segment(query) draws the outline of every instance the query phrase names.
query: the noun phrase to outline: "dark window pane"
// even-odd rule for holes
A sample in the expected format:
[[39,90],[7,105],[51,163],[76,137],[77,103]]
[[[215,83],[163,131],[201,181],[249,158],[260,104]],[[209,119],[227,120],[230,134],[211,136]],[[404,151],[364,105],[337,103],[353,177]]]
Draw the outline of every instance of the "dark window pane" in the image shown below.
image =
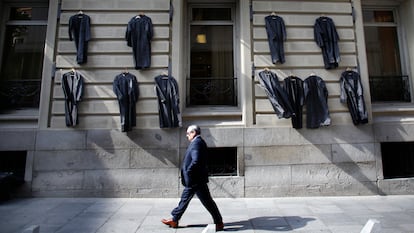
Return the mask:
[[13,80],[7,81],[0,81],[0,113],[3,113],[4,110],[16,110],[28,108],[38,108],[40,99],[41,81],[39,80],[19,80],[21,81]]
[[207,25],[199,26],[194,24],[191,28],[191,51],[190,58],[191,62],[190,73],[190,101],[189,105],[236,105],[235,91],[234,65],[233,54],[233,26],[225,26]]
[[411,101],[409,78],[408,76],[369,76],[371,99],[373,101],[390,101],[407,102]]
[[209,175],[212,176],[237,176],[237,148],[233,147],[225,147],[221,148],[208,148],[208,165]]
[[25,151],[0,151],[0,173],[12,173],[15,177],[22,181],[24,180],[25,169],[27,152]]
[[[193,66],[191,70],[191,77],[233,77],[233,26],[191,26],[191,62]],[[205,69],[196,69],[202,65]]]
[[226,20],[230,21],[232,20],[231,15],[231,8],[193,8],[192,11],[192,20],[195,21],[217,20]]
[[1,80],[41,79],[44,50],[44,46],[46,31],[46,26],[6,26],[6,35],[4,47],[3,58],[1,73]]
[[2,110],[7,109],[17,109],[29,107],[38,107],[40,94],[40,83],[42,75],[42,71],[46,30],[46,26],[7,26],[6,31],[1,72],[0,75],[0,107]]
[[366,23],[385,22],[394,22],[393,12],[391,11],[380,11],[366,10],[364,11],[363,12],[363,21]]
[[396,27],[380,26],[370,26],[365,28],[365,33],[367,56],[369,75],[371,97],[372,101],[410,101],[410,89],[408,77],[403,75],[402,74],[397,29]]
[[47,20],[48,16],[48,8],[46,7],[12,7],[10,11],[10,20]]
[[385,179],[396,178],[401,178],[414,177],[414,142],[388,142],[386,143],[381,143],[381,148],[383,168],[383,174]]
[[370,75],[401,75],[401,68],[400,55],[398,41],[397,29],[394,27],[365,27],[365,33],[367,52],[368,60],[369,64],[368,64]]

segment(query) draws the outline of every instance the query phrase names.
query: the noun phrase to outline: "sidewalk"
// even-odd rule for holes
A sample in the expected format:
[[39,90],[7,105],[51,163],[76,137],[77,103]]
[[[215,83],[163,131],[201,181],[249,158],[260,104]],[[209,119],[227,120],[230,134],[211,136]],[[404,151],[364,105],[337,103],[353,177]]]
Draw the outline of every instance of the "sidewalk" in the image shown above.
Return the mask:
[[[311,197],[279,198],[247,198],[233,199],[219,198],[215,199],[222,213],[225,225],[225,231],[248,233],[288,232],[317,233],[359,233],[369,219],[375,219],[380,221],[383,233],[414,233],[414,195],[407,196],[368,196],[346,197]],[[197,199],[193,200],[180,222],[180,227],[176,229],[168,228],[159,221],[163,218],[170,217],[169,213],[177,204],[179,199],[91,198],[32,198],[28,199],[16,199],[0,204],[0,233],[20,233],[25,229],[33,225],[39,225],[41,233],[57,232],[62,233],[89,233],[93,232],[102,233],[201,233],[207,224],[212,223],[212,219]]]

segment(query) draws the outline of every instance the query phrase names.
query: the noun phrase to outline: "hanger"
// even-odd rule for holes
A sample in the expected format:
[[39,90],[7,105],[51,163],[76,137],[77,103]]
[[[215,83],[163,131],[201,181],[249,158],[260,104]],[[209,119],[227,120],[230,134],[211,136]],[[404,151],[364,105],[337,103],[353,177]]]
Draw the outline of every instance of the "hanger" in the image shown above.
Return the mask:
[[271,16],[276,16],[277,15],[276,12],[271,12]]
[[124,69],[122,73],[125,74],[129,73],[128,68],[126,67],[124,67]]
[[167,72],[163,71],[161,74],[163,80],[165,80],[169,79],[169,76]]
[[79,10],[77,14],[75,15],[79,18],[82,19],[84,16],[84,14],[82,10]]
[[145,13],[141,11],[139,12],[138,12],[137,16],[134,18],[140,18],[141,16],[145,16]]
[[77,77],[77,72],[73,66],[71,69],[72,70],[68,72],[70,72],[70,76],[73,77]]
[[269,72],[270,70],[267,66],[266,68],[265,66],[264,71]]
[[352,71],[352,68],[351,67],[347,67],[346,70],[347,71]]

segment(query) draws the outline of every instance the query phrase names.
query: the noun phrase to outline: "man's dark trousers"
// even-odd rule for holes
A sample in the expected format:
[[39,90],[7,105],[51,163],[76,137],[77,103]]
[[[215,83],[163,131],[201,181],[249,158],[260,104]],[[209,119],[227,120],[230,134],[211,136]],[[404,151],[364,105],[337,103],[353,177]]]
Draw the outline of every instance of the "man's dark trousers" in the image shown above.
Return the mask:
[[212,198],[206,183],[202,184],[199,184],[195,186],[191,187],[185,187],[182,194],[181,199],[178,206],[171,212],[174,221],[178,222],[181,217],[185,211],[194,195],[196,195],[204,206],[209,212],[212,216],[215,224],[222,223],[222,217],[220,213],[216,204]]

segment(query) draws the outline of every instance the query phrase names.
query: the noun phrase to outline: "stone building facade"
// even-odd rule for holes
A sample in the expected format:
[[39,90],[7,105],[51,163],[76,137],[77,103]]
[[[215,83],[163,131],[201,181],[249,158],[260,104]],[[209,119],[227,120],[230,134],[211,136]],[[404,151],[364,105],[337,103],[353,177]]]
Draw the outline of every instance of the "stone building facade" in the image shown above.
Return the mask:
[[[318,1],[258,0],[103,0],[13,1],[2,0],[0,5],[3,13],[19,7],[47,6],[46,29],[41,77],[41,89],[38,107],[2,112],[0,116],[0,150],[3,156],[8,156],[8,152],[24,151],[25,155],[25,192],[33,196],[174,197],[178,197],[180,193],[179,166],[186,147],[185,126],[196,123],[201,126],[203,135],[210,148],[233,148],[221,154],[234,153],[235,174],[211,176],[209,184],[215,197],[255,197],[342,195],[414,194],[414,179],[407,177],[389,179],[384,177],[383,144],[389,142],[414,142],[413,95],[406,101],[371,101],[370,44],[366,42],[369,23],[363,20],[364,12],[393,12],[397,23],[388,23],[398,29],[401,69],[410,84],[414,73],[414,31],[412,27],[414,7],[414,0],[322,0]],[[190,81],[193,69],[191,32],[198,26],[231,26],[234,92],[235,101],[228,105],[208,104],[191,104]],[[293,129],[289,119],[278,119],[259,81],[258,73],[266,68],[275,73],[282,79],[292,74],[304,79],[314,73],[324,79],[329,93],[328,102],[332,125],[312,129]],[[154,76],[169,72],[177,80],[180,93],[180,104],[183,128],[159,128],[157,96],[154,91]],[[135,71],[132,50],[125,42],[125,32],[128,21],[140,12],[151,18],[153,25],[151,68]],[[114,77],[126,70],[138,78],[140,94],[136,107],[137,126],[128,132],[121,132],[118,102],[112,88]],[[364,96],[369,115],[369,124],[354,125],[346,104],[340,102],[340,74],[348,68],[359,71],[364,89]],[[334,20],[340,38],[339,45],[341,57],[338,68],[325,70],[321,50],[314,41],[314,21],[321,16],[328,16]],[[65,105],[61,82],[62,75],[74,68],[84,76],[84,95],[79,106],[79,124],[73,128],[65,126]],[[76,47],[67,34],[69,18],[80,11],[91,17],[91,37],[88,50],[88,62],[81,65],[76,63]],[[283,18],[286,26],[287,39],[284,43],[286,62],[282,64],[273,64],[270,57],[264,18],[273,12]],[[194,14],[200,9],[208,14],[227,8],[230,19],[217,19],[198,22]],[[4,15],[2,32],[10,20]],[[407,151],[407,161],[412,160],[411,153]],[[408,93],[413,91],[413,85],[408,85]]]

